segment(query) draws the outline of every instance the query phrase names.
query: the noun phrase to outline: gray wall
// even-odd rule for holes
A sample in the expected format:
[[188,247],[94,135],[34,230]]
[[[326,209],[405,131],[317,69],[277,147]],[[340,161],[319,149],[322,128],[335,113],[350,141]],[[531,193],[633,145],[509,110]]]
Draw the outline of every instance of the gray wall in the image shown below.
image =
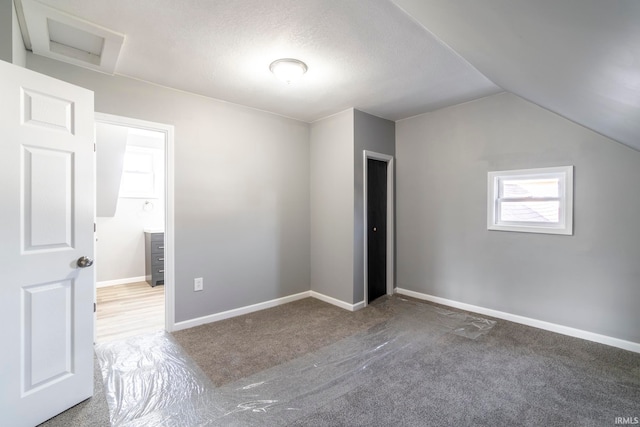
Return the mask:
[[366,150],[388,155],[395,156],[395,123],[360,111],[355,109],[354,114],[354,236],[353,245],[354,243],[353,302],[359,302],[364,300],[364,239],[363,220],[364,216],[363,175],[363,151]]
[[[11,61],[15,64],[24,67],[26,66],[26,51],[20,30],[16,12],[15,7],[12,7],[12,44]],[[0,8],[0,12],[3,12]]]
[[0,3],[0,60],[22,66],[25,66],[25,57],[26,53],[22,39],[14,6],[12,0],[2,0]]
[[[398,122],[396,126],[397,172],[397,285],[406,289],[640,343],[640,281],[640,227],[637,222],[640,209],[640,153],[606,138],[510,94],[501,94]],[[574,164],[574,236],[569,236],[490,231],[486,229],[487,171],[518,169]]]
[[364,279],[363,194],[363,149],[391,155],[395,155],[395,123],[354,109],[350,109],[311,124],[311,286],[312,290],[351,304],[356,304],[364,300]]
[[[208,98],[168,89],[119,76],[110,76],[29,54],[26,61],[29,68],[95,91],[95,110],[100,112],[175,125],[175,221],[176,321],[183,321],[309,290],[310,281],[309,200],[309,125],[298,121]],[[204,277],[204,292],[193,292],[194,277]]]
[[311,124],[310,140],[311,154],[310,180],[311,204],[311,289],[315,291],[348,303],[353,303],[353,238],[354,226],[353,217],[354,191],[352,186],[354,158],[353,142],[354,138],[354,110],[350,109]]
[[113,217],[116,211],[122,175],[124,158],[127,144],[128,132],[127,127],[97,122],[96,128],[96,217]]
[[0,3],[0,60],[8,62],[13,62],[13,23],[12,19],[13,13],[13,5],[12,1],[2,0]]
[[127,198],[119,198],[115,215],[108,217],[97,217],[96,268],[97,282],[139,278],[145,275],[145,255],[144,228],[163,230],[164,211],[163,199],[149,199],[153,204],[153,210],[144,210],[145,199]]

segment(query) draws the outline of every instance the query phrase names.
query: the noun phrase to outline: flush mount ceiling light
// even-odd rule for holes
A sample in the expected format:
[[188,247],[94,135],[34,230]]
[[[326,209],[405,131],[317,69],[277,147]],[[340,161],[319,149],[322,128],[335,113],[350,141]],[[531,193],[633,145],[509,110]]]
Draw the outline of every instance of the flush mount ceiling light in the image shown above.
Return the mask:
[[272,62],[269,67],[270,71],[278,78],[288,84],[298,79],[307,72],[308,68],[306,64],[300,60],[289,58],[283,58]]

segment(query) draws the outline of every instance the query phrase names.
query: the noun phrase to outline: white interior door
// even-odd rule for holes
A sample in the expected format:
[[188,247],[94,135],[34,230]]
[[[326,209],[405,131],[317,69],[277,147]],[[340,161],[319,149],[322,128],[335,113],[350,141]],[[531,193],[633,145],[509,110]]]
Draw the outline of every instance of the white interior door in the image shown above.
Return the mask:
[[0,426],[33,426],[90,397],[93,392],[93,332],[94,268],[79,268],[80,257],[94,258],[94,195],[93,92],[8,63],[0,60],[0,230],[0,343]]

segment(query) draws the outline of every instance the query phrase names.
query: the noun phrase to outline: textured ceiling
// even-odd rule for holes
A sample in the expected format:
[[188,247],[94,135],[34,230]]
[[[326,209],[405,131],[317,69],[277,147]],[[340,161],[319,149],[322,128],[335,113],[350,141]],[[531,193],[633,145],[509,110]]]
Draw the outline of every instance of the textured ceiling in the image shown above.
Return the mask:
[[541,106],[640,151],[640,1],[634,0],[393,0],[401,7],[499,86]]
[[[202,0],[39,0],[40,2],[127,36],[115,73],[311,122],[352,106],[393,121],[506,90],[640,151],[640,0]],[[300,82],[288,86],[271,75],[267,67],[275,58],[295,57],[308,63],[309,71]]]
[[[310,122],[351,107],[388,119],[396,120],[499,92],[500,89],[388,0],[56,0],[39,0],[44,4],[125,35],[125,40],[115,73],[272,112]],[[288,86],[275,78],[269,71],[269,63],[281,57],[294,57],[306,62],[310,69],[301,81]]]

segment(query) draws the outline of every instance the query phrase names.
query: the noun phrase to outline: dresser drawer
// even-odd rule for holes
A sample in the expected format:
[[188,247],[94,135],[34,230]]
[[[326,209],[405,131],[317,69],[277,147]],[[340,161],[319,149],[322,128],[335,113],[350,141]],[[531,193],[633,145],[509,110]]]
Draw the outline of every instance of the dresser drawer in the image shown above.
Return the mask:
[[163,254],[164,252],[164,242],[163,240],[161,241],[151,241],[150,246],[151,254]]
[[164,233],[149,233],[151,237],[150,238],[151,241],[163,241],[164,239]]
[[154,268],[153,266],[152,277],[152,281],[151,286],[153,287],[157,285],[164,285],[164,266],[155,266]]
[[160,253],[161,254],[152,254],[151,257],[151,262],[152,266],[164,266],[164,254]]
[[162,285],[164,284],[164,267],[165,263],[164,246],[164,233],[149,232],[145,232],[145,265],[146,280],[151,286]]

